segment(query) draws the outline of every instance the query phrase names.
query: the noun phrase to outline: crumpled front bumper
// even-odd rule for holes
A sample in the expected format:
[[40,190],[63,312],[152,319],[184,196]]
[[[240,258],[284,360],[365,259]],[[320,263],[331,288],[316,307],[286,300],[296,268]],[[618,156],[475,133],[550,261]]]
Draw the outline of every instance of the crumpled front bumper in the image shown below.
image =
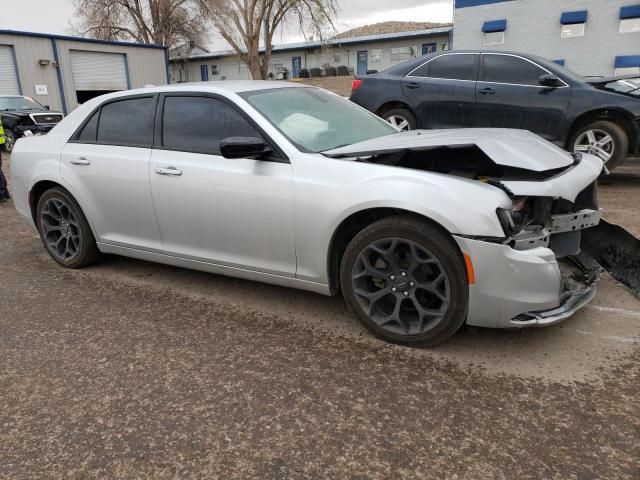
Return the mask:
[[46,134],[56,126],[56,124],[39,124],[37,125],[32,125],[16,126],[15,129],[16,133],[20,136],[23,136],[25,131],[31,131],[32,134]]
[[466,324],[476,326],[494,328],[518,328],[550,325],[566,319],[589,302],[596,293],[597,274],[588,281],[582,282],[570,279],[567,272],[562,271],[553,251],[545,247],[538,247],[527,250],[516,250],[506,245],[454,236],[461,250],[469,255],[473,265],[475,280],[474,284],[469,286],[469,312]]

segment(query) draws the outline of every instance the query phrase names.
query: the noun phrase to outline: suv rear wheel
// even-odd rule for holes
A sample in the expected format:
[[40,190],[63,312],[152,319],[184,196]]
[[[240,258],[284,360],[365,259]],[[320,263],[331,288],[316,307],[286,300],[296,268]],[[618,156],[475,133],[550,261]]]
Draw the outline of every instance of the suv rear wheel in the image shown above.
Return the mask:
[[377,221],[360,232],[349,244],[342,258],[340,276],[342,291],[346,302],[364,326],[378,336],[388,341],[409,346],[432,346],[445,340],[455,333],[466,320],[468,305],[468,283],[464,261],[453,239],[439,229],[425,222],[410,217],[396,216]]
[[569,142],[570,148],[573,152],[578,152],[589,153],[598,156],[603,162],[608,170],[612,170],[622,163],[625,158],[628,151],[629,140],[625,131],[618,125],[612,122],[603,120],[594,122],[584,126],[574,132]]

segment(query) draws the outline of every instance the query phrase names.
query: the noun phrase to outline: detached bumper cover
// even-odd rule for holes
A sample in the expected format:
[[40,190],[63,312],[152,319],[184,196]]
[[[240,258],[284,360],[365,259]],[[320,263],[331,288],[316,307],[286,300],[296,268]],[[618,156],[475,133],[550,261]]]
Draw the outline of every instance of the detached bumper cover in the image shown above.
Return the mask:
[[545,247],[538,247],[527,250],[515,250],[509,246],[456,236],[455,239],[461,250],[469,255],[473,264],[476,284],[469,286],[469,311],[466,324],[491,328],[516,328],[548,325],[559,322],[569,317],[592,299],[596,292],[597,274],[591,272],[587,280],[576,280],[577,276],[574,271],[567,272],[563,264],[562,270],[553,250]]

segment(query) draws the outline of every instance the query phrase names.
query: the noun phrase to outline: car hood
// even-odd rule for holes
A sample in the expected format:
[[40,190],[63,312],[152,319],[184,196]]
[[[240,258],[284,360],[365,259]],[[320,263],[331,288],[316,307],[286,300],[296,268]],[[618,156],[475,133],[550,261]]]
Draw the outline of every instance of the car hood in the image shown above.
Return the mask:
[[336,158],[363,157],[394,153],[398,152],[428,150],[433,148],[453,146],[475,146],[481,150],[494,162],[499,165],[538,172],[548,171],[570,166],[575,162],[573,156],[551,143],[528,131],[511,129],[470,129],[418,130],[398,133],[369,140],[323,152],[325,156]]

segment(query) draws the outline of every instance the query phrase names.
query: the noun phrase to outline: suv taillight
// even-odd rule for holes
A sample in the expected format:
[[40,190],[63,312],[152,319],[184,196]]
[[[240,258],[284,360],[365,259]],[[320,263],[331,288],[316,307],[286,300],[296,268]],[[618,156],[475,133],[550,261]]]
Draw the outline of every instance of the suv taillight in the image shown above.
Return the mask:
[[362,86],[363,82],[363,80],[361,79],[354,79],[352,83],[351,90],[352,95],[356,90]]

